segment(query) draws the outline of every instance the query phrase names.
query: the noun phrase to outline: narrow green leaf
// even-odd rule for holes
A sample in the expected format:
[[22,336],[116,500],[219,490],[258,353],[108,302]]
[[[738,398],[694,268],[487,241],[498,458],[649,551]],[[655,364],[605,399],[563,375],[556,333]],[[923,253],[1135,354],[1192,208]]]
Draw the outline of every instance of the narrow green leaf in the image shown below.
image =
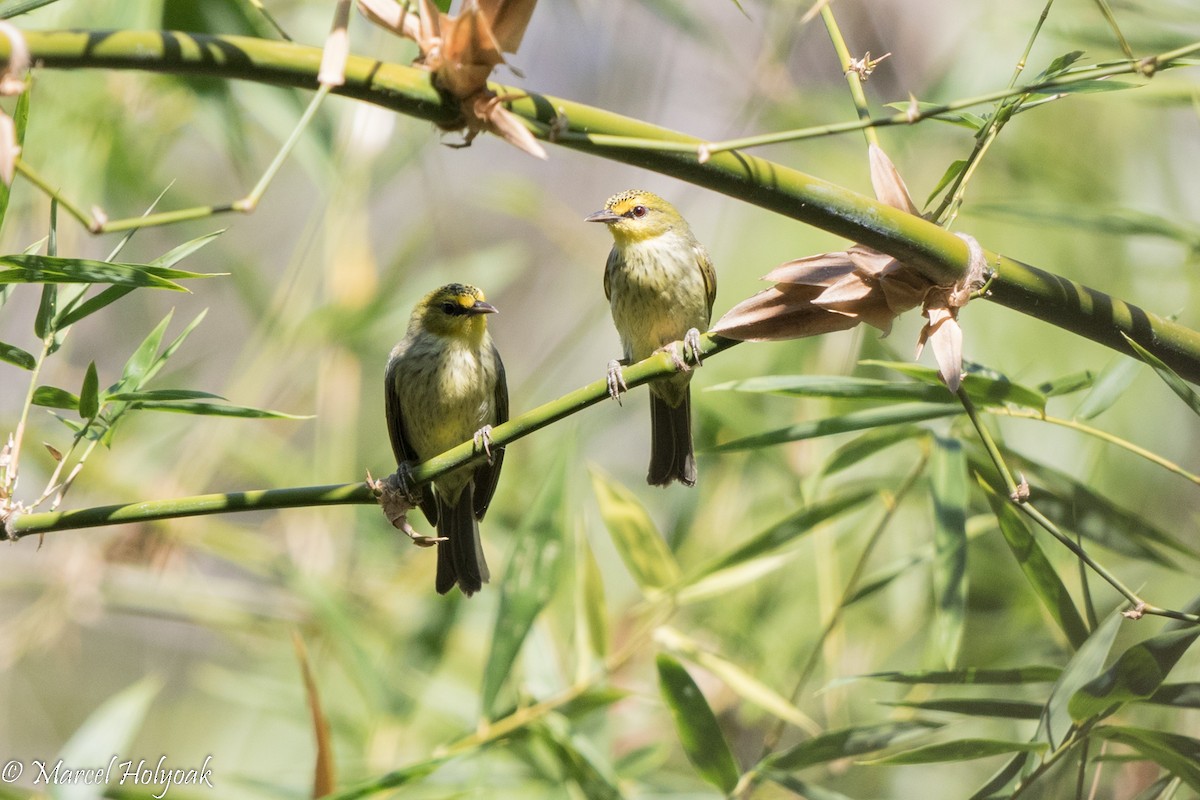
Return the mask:
[[949,671],[885,672],[868,674],[861,677],[904,684],[960,684],[964,685],[993,684],[1001,685],[1054,682],[1061,676],[1062,670],[1056,667],[1042,666],[1031,666],[1009,669],[986,669],[968,668]]
[[911,765],[965,761],[1019,752],[1042,752],[1048,747],[1044,742],[1024,742],[983,739],[966,738],[948,742],[933,744],[875,759],[859,762],[870,765]]
[[1200,682],[1189,682],[1187,683],[1174,683],[1162,685],[1145,701],[1154,704],[1175,706],[1181,708],[1200,708]]
[[688,577],[688,584],[693,584],[706,577],[770,554],[814,530],[819,524],[842,513],[859,508],[879,494],[874,488],[854,488],[812,503],[781,521],[762,531],[702,567],[693,575]]
[[1200,740],[1187,736],[1149,729],[1121,726],[1101,726],[1092,731],[1094,736],[1125,745],[1133,749],[1143,756],[1163,766],[1194,790],[1200,792]]
[[1169,631],[1138,643],[1124,651],[1110,668],[1078,689],[1070,699],[1068,710],[1075,721],[1109,716],[1126,703],[1150,698],[1157,691],[1177,662],[1200,634],[1200,626],[1192,626],[1182,629]]
[[[1003,454],[1011,467],[1027,475],[1033,488],[1033,499],[1040,511],[1063,530],[1077,533],[1119,553],[1173,568],[1173,562],[1158,551],[1154,546],[1164,546],[1191,556],[1198,555],[1195,547],[1154,524],[1148,514],[1129,510],[1118,505],[1102,493],[1096,492],[1075,476],[1029,460],[1009,449]],[[989,480],[996,491],[1003,493],[1007,491],[999,481],[991,462],[982,456],[972,460],[972,469]]]
[[522,516],[522,523],[513,538],[513,548],[505,570],[492,637],[492,644],[484,671],[481,698],[483,710],[494,719],[497,714],[497,701],[532,625],[556,589],[565,547],[563,536],[565,526],[566,459],[564,450],[555,467],[549,470],[548,475],[531,507]]
[[51,4],[60,0],[8,0],[0,4],[0,18],[8,19]]
[[603,657],[607,654],[608,646],[607,609],[603,581],[599,566],[582,525],[578,525],[576,533],[575,568],[576,593],[575,598],[576,641],[579,647],[578,667],[581,671],[588,668],[589,656]]
[[997,794],[1011,783],[1022,773],[1031,756],[1030,752],[1019,752],[1011,759],[967,800],[993,800]]
[[56,328],[63,329],[81,320],[134,291],[134,286],[109,286],[85,301],[75,304],[63,310],[55,324]]
[[32,400],[33,405],[69,410],[78,410],[80,401],[76,395],[61,389],[49,386],[38,386],[34,393]]
[[1051,691],[1047,705],[1047,712],[1039,726],[1039,737],[1055,748],[1061,745],[1072,725],[1068,704],[1077,691],[1102,673],[1106,659],[1123,618],[1119,613],[1113,612],[1088,638],[1072,657]]
[[189,291],[174,280],[213,277],[213,275],[152,267],[148,265],[127,264],[36,255],[0,255],[0,265],[9,269],[0,269],[0,283],[95,283],[165,289],[184,292]]
[[947,667],[954,668],[962,642],[968,588],[966,523],[968,494],[967,460],[961,443],[956,440],[937,437],[931,460],[930,479],[934,518],[935,559],[933,566],[933,582],[935,597],[934,637]]
[[571,734],[569,726],[562,717],[549,716],[530,730],[553,755],[566,778],[579,787],[581,794],[589,800],[621,800],[622,794],[618,787],[619,777],[611,766],[584,737]]
[[1073,50],[1054,58],[1050,63],[1039,75],[1034,81],[1037,82],[1060,75],[1083,56],[1084,51],[1080,50]]
[[714,452],[727,452],[754,449],[829,435],[947,417],[964,413],[960,405],[945,403],[905,403],[861,410],[823,419],[803,422],[785,428],[724,443],[710,448]]
[[157,374],[206,316],[208,309],[204,309],[194,318],[159,355],[147,369],[141,380],[142,386]]
[[795,771],[811,766],[878,751],[888,747],[895,743],[926,733],[941,726],[941,723],[918,719],[889,722],[872,725],[851,727],[830,731],[799,743],[783,751],[768,756],[763,763],[769,768],[778,770]]
[[[974,403],[984,406],[1002,406],[1008,404],[1031,408],[1040,411],[1044,411],[1046,398],[1041,392],[1014,382],[998,372],[983,369],[976,365],[963,377],[963,388]],[[862,360],[859,365],[882,367],[901,373],[937,390],[942,395],[948,398],[947,402],[957,402],[942,382],[936,369],[909,362]]]
[[1132,383],[1142,365],[1138,361],[1123,357],[1118,357],[1105,366],[1096,379],[1091,389],[1084,397],[1074,413],[1075,419],[1088,420],[1095,418],[1112,406]]
[[928,431],[920,426],[912,425],[895,425],[870,431],[846,443],[833,452],[824,465],[823,470],[824,475],[831,475],[848,468],[898,443],[927,435]]
[[155,390],[147,390],[111,393],[107,395],[107,399],[114,401],[126,402],[159,401],[165,402],[186,400],[209,399],[225,399],[217,395],[207,392],[195,390],[171,389],[159,389]]
[[312,419],[314,415],[300,415],[267,409],[235,405],[187,401],[140,401],[133,406],[140,410],[150,410],[204,416],[211,416],[254,419],[270,419],[299,420]]
[[[932,118],[947,122],[976,131],[983,127],[985,119],[973,113],[959,110],[943,112],[935,115]],[[911,101],[899,101],[885,104],[885,106],[907,113],[912,107]],[[920,101],[916,104],[918,112],[925,114],[942,104]]]
[[[92,711],[59,752],[57,757],[66,765],[76,765],[80,768],[101,768],[108,764],[114,753],[127,752],[143,724],[154,699],[162,688],[161,680],[148,676],[114,694]],[[103,782],[90,783],[75,783],[53,786],[52,796],[72,800],[98,800],[106,795],[107,788]]]
[[615,703],[630,697],[631,692],[620,688],[609,686],[599,686],[584,691],[558,708],[558,714],[569,719],[580,719],[595,711],[609,707]]
[[1200,416],[1200,396],[1170,367],[1127,335],[1122,332],[1122,335],[1142,360],[1151,366],[1168,387],[1189,406],[1193,412]]
[[1007,499],[1002,497],[984,481],[980,480],[1006,543],[1030,585],[1041,602],[1066,636],[1073,649],[1078,649],[1089,635],[1086,625],[1068,591],[1016,508]]
[[98,388],[98,375],[94,360],[89,365],[85,375],[79,398],[79,411],[81,418],[86,420],[94,418],[98,414],[100,404]]
[[1096,379],[1096,375],[1090,369],[1056,378],[1050,380],[1039,385],[1036,389],[1048,398],[1069,394],[1089,388],[1093,385]]
[[954,396],[942,386],[933,386],[916,383],[843,376],[809,375],[770,375],[723,383],[711,387],[706,391],[734,391],[746,393],[766,393],[788,396],[833,398],[837,399],[919,401],[945,403],[954,402]]
[[925,202],[925,206],[929,206],[937,196],[959,176],[967,165],[968,161],[962,158],[952,161],[928,196]]
[[1102,79],[1084,80],[1052,86],[1030,92],[1035,95],[1040,94],[1050,95],[1067,94],[1080,94],[1106,92],[1128,89],[1139,88],[1140,84],[1122,81]]
[[167,327],[172,319],[174,311],[173,308],[143,340],[127,360],[124,366],[121,380],[118,385],[118,391],[137,389],[143,385],[147,378],[146,374],[154,360],[160,346]]
[[727,794],[731,793],[739,780],[739,772],[728,744],[708,703],[687,671],[676,659],[665,653],[659,653],[656,658],[660,689],[667,706],[671,711],[684,752],[701,777]]
[[15,346],[4,342],[0,342],[0,360],[27,370],[33,370],[36,365],[36,360],[34,356],[27,352]]
[[1037,702],[978,698],[949,698],[921,701],[899,701],[882,703],[887,706],[910,708],[926,711],[935,711],[982,717],[1033,720],[1039,719],[1044,709],[1043,704]]
[[225,229],[222,229],[196,238],[177,246],[168,252],[149,262],[148,266],[163,268],[171,268],[180,261],[201,249],[223,233]]
[[641,589],[662,589],[679,581],[680,573],[676,560],[646,510],[631,491],[594,466],[591,471],[593,488],[603,520],[617,550],[630,573]]
[[47,283],[42,286],[39,304],[34,321],[34,334],[40,340],[45,340],[50,336],[54,329],[52,324],[56,313],[58,297],[58,287],[52,283]]
[[714,675],[723,682],[737,695],[780,719],[813,735],[819,731],[819,726],[789,700],[733,662],[700,646],[692,639],[678,630],[665,626],[656,631],[655,638],[660,644]]

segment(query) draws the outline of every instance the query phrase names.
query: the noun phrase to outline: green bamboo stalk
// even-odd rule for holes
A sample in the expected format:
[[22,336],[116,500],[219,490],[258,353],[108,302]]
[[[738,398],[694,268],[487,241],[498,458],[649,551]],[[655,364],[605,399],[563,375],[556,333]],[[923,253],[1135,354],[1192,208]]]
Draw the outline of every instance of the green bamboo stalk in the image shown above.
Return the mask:
[[[703,164],[696,155],[703,140],[575,102],[494,84],[497,93],[521,98],[511,102],[511,109],[547,140],[574,149],[649,169],[715,190],[886,252],[943,284],[956,280],[967,268],[968,254],[965,242],[938,226],[831,183],[775,163],[735,151],[714,153]],[[248,37],[203,35],[160,31],[28,32],[24,34],[35,63],[51,68],[104,68],[207,75],[315,89],[321,49]],[[1083,285],[985,250],[986,259],[996,271],[990,299],[1132,356],[1125,333],[1193,383],[1200,383],[1200,334]],[[426,71],[352,55],[347,64],[347,82],[335,92],[439,124],[453,126],[459,115],[455,105],[436,92]],[[616,135],[692,146],[696,150],[685,152],[623,147],[592,138]],[[1200,49],[1196,43],[1134,65],[1147,74],[1166,63]],[[1097,68],[1080,74],[1095,78],[1110,68]],[[8,56],[8,41],[0,41],[0,60]]]
[[[28,536],[63,530],[243,511],[330,505],[369,504],[377,501],[365,483],[345,484],[208,494],[181,498],[110,505],[70,511],[14,514],[5,521],[0,538],[20,539]],[[601,378],[493,428],[491,438],[492,447],[504,446],[583,409],[609,399],[607,379]],[[416,485],[422,485],[464,464],[484,458],[471,441],[467,441],[414,467],[411,474]],[[624,380],[631,389],[675,372],[677,368],[668,354],[660,352],[623,369]],[[701,357],[706,358],[730,348],[738,342],[706,334],[701,337]]]

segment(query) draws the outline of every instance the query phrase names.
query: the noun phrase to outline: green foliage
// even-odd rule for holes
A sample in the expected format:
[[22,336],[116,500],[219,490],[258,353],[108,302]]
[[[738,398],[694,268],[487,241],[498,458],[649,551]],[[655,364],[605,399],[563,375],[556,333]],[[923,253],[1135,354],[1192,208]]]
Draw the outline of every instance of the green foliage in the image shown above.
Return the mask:
[[[617,350],[599,279],[606,247],[579,219],[627,184],[672,194],[721,272],[716,313],[766,286],[757,279],[781,261],[847,246],[778,216],[618,165],[590,171],[567,147],[619,156],[652,170],[696,163],[696,152],[647,150],[640,118],[703,133],[690,113],[759,131],[809,130],[763,155],[844,187],[866,188],[863,151],[855,139],[819,140],[812,126],[855,128],[824,32],[799,23],[795,4],[636,2],[618,14],[542,2],[521,53],[506,55],[536,105],[563,40],[580,52],[555,78],[564,95],[620,110],[633,137],[567,131],[545,164],[532,164],[486,133],[465,150],[442,148],[428,126],[342,97],[325,100],[309,132],[295,127],[310,94],[270,82],[312,79],[279,35],[317,42],[328,28],[328,6],[247,2],[74,4],[9,0],[0,17],[28,14],[29,29],[172,27],[215,36],[196,72],[241,62],[246,79],[38,67],[36,89],[7,100],[26,171],[0,193],[0,502],[9,520],[75,507],[128,523],[13,543],[0,563],[0,702],[26,724],[0,734],[0,751],[88,763],[112,756],[213,754],[221,792],[268,797],[309,795],[314,734],[289,638],[302,630],[330,723],[339,796],[688,797],[716,791],[756,800],[789,792],[816,800],[922,798],[1107,797],[1136,782],[1145,798],[1200,792],[1194,605],[1197,394],[1174,369],[1131,340],[1134,360],[1009,312],[1011,285],[959,311],[967,363],[962,395],[950,394],[929,365],[910,363],[918,312],[899,319],[887,339],[870,330],[722,352],[694,372],[692,402],[701,479],[695,490],[646,488],[644,391],[588,409],[509,446],[501,484],[481,529],[493,581],[474,599],[432,594],[433,550],[413,547],[376,510],[321,507],[367,491],[350,483],[392,471],[379,393],[380,372],[415,300],[439,282],[476,282],[503,311],[488,322],[506,363],[514,416],[598,379]],[[977,46],[946,52],[938,16],[866,82],[860,116],[893,120],[876,132],[920,197],[943,198],[931,217],[1053,270],[1082,314],[1106,314],[1064,279],[1079,278],[1195,327],[1196,243],[1194,179],[1178,162],[1193,111],[1194,69],[1179,61],[1101,79],[1098,69],[1187,44],[1195,36],[1161,7],[1054,6],[1044,29],[1010,8],[971,6],[990,52],[1041,74],[986,72]],[[107,242],[56,220],[70,202],[119,214],[162,203],[177,223]],[[376,86],[388,87],[413,48],[354,18],[350,43]],[[266,171],[275,180],[252,216],[230,215],[226,232],[194,226]],[[248,61],[222,34],[268,39],[273,61]],[[903,3],[871,8],[879,30],[905,30]],[[195,498],[218,510],[260,509],[187,520]],[[918,102],[897,82],[899,64],[925,87]],[[265,493],[308,508],[264,510],[254,502]],[[863,32],[848,9],[832,5],[853,42]],[[987,101],[951,95],[961,85],[979,86]],[[774,196],[773,175],[756,173],[759,195]],[[855,218],[840,233],[884,223]],[[427,96],[415,113],[441,113]],[[315,418],[266,409],[315,409]],[[22,430],[15,458],[4,440]]]

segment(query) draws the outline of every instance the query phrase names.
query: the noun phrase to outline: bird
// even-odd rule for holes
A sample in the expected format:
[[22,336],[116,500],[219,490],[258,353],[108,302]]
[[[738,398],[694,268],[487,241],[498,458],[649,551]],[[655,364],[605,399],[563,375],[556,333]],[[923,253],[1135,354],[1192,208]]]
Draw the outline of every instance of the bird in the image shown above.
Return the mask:
[[[629,190],[609,197],[603,209],[586,217],[584,221],[605,223],[614,240],[604,272],[604,288],[622,344],[624,359],[608,363],[609,394],[619,401],[621,392],[626,389],[620,367],[648,357],[660,349],[667,349],[679,370],[674,375],[656,380],[649,385],[651,412],[651,452],[647,483],[665,487],[675,480],[692,487],[697,478],[691,427],[690,371],[683,357],[689,349],[697,366],[700,362],[700,331],[708,328],[716,292],[716,275],[711,259],[682,216],[670,203],[647,190]],[[672,345],[682,339],[682,353]]]
[[[426,294],[413,310],[405,337],[391,350],[385,373],[385,410],[390,441],[398,466],[399,485],[437,530],[437,565],[435,585],[438,594],[447,594],[456,584],[468,598],[490,580],[490,574],[481,545],[478,522],[483,519],[495,491],[503,463],[504,448],[491,446],[491,428],[508,420],[509,405],[504,366],[487,328],[486,317],[497,312],[479,288],[454,282]],[[471,439],[486,454],[486,460],[454,469],[415,491],[410,488],[410,467]]]

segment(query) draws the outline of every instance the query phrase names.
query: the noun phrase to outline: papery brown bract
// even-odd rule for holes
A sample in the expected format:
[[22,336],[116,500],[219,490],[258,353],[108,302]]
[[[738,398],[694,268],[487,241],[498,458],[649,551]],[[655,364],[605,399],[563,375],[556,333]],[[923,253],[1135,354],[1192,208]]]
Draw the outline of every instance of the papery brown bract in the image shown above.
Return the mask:
[[420,15],[414,15],[394,0],[357,0],[360,11],[371,21],[417,43],[421,53],[413,63],[432,72],[434,85],[442,92],[458,101],[461,117],[444,127],[449,130],[466,130],[464,144],[469,144],[480,131],[490,131],[527,153],[543,159],[547,157],[544,149],[524,124],[502,104],[505,100],[487,87],[487,81],[495,67],[506,62],[503,52],[515,52],[523,37],[538,0],[466,0],[457,17],[440,12],[431,0],[420,0]]
[[[750,341],[769,341],[810,336],[847,329],[863,321],[887,333],[895,316],[920,305],[927,322],[919,335],[917,357],[927,341],[931,346],[942,378],[953,392],[961,385],[963,335],[957,320],[958,310],[968,302],[972,291],[982,285],[985,266],[982,248],[972,238],[964,236],[970,250],[970,266],[959,281],[951,285],[938,285],[915,269],[882,252],[858,243],[843,251],[826,253],[786,262],[763,277],[777,284],[736,305],[717,322],[712,331],[728,338]],[[894,165],[880,148],[871,144],[869,158],[873,188],[879,200],[915,216],[919,213]]]

